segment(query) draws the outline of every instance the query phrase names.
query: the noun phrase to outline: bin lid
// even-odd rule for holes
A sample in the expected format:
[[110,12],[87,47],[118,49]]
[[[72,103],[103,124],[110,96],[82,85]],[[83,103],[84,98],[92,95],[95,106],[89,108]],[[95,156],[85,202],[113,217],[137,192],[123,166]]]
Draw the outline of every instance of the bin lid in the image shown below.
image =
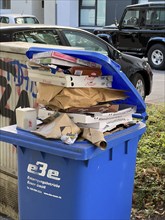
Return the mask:
[[144,101],[134,86],[127,77],[121,70],[119,64],[118,64],[107,56],[102,54],[98,52],[94,52],[81,50],[76,50],[70,49],[72,50],[66,49],[47,48],[41,47],[42,48],[36,47],[32,47],[26,52],[26,56],[30,59],[32,58],[33,54],[48,51],[57,51],[64,54],[73,56],[77,58],[83,59],[88,61],[95,62],[101,65],[102,67],[102,74],[105,75],[112,75],[113,77],[112,87],[115,89],[125,90],[128,97],[124,100],[119,101],[115,101],[116,104],[122,104],[135,105],[137,108],[137,113],[141,115],[140,116],[141,118],[146,119],[146,111],[145,113],[146,106]]

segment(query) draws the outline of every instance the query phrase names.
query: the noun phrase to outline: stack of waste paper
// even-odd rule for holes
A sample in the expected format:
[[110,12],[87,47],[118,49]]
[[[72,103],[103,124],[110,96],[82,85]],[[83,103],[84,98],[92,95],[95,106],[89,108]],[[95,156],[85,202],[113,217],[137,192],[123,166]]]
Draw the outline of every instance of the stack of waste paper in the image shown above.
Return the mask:
[[32,57],[27,64],[29,69],[28,73],[31,80],[37,82],[37,101],[39,105],[37,112],[37,117],[41,122],[32,132],[47,138],[61,139],[64,143],[71,144],[75,142],[78,138],[83,138],[91,142],[102,149],[106,149],[106,142],[104,136],[107,132],[113,132],[125,128],[133,123],[132,114],[136,112],[136,107],[123,104],[115,104],[115,100],[123,100],[127,98],[125,91],[121,90],[113,89],[113,78],[111,74],[105,76],[102,72],[102,67],[100,64],[83,59],[78,58],[56,51],[45,51],[47,52],[34,53]]

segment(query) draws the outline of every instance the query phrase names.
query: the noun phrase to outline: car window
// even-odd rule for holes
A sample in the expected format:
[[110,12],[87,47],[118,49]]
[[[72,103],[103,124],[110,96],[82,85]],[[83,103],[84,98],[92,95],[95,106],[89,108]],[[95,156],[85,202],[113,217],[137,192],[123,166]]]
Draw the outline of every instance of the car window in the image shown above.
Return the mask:
[[68,41],[70,45],[70,46],[77,47],[82,47],[86,50],[91,51],[96,51],[106,55],[108,55],[108,49],[106,45],[98,39],[89,35],[85,33],[82,33],[77,31],[63,30],[63,32]]
[[17,33],[16,32],[13,36],[13,40],[16,41],[27,42],[27,41],[23,33],[21,32]]
[[34,17],[18,17],[14,19],[15,21],[15,23],[20,24],[28,23],[29,24],[36,24],[40,22]]
[[147,19],[146,24],[149,25],[165,25],[165,9],[149,9],[147,12],[147,17],[146,21]]
[[1,32],[0,30],[0,42],[7,42],[12,41],[11,38],[11,34],[2,30]]
[[9,23],[9,18],[7,17],[0,17],[0,23]]
[[13,40],[15,41],[19,41],[35,43],[49,44],[56,45],[62,45],[61,41],[57,34],[56,30],[39,30],[31,31],[32,30],[28,31],[18,32],[13,35]]
[[139,18],[139,10],[128,10],[126,13],[122,23],[122,27],[133,26],[138,26]]

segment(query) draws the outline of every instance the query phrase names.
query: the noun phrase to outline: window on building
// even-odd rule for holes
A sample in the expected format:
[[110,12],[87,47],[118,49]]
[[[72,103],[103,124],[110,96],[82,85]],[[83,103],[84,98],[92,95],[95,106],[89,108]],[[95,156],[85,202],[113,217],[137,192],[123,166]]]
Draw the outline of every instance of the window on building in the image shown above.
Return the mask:
[[106,4],[106,0],[80,0],[80,10],[79,26],[104,26],[105,24],[105,18]]
[[0,0],[0,9],[11,9],[11,0]]

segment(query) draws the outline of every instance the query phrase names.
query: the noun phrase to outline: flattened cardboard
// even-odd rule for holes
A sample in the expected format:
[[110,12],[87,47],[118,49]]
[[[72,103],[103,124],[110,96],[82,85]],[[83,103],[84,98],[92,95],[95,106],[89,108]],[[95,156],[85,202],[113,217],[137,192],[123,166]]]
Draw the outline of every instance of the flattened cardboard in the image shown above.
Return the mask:
[[97,105],[86,108],[69,108],[65,110],[62,111],[61,109],[60,111],[68,113],[81,113],[79,114],[85,113],[89,113],[98,112],[102,113],[113,112],[117,112],[119,108],[119,105],[108,104],[105,104],[101,105]]
[[50,138],[59,139],[62,137],[60,136],[67,135],[69,133],[74,134],[78,134],[82,131],[81,130],[67,115],[68,114],[64,114],[66,113],[62,114],[58,117],[56,118],[51,122],[47,124],[42,125],[36,130],[32,132],[34,133],[44,137],[45,138]]

